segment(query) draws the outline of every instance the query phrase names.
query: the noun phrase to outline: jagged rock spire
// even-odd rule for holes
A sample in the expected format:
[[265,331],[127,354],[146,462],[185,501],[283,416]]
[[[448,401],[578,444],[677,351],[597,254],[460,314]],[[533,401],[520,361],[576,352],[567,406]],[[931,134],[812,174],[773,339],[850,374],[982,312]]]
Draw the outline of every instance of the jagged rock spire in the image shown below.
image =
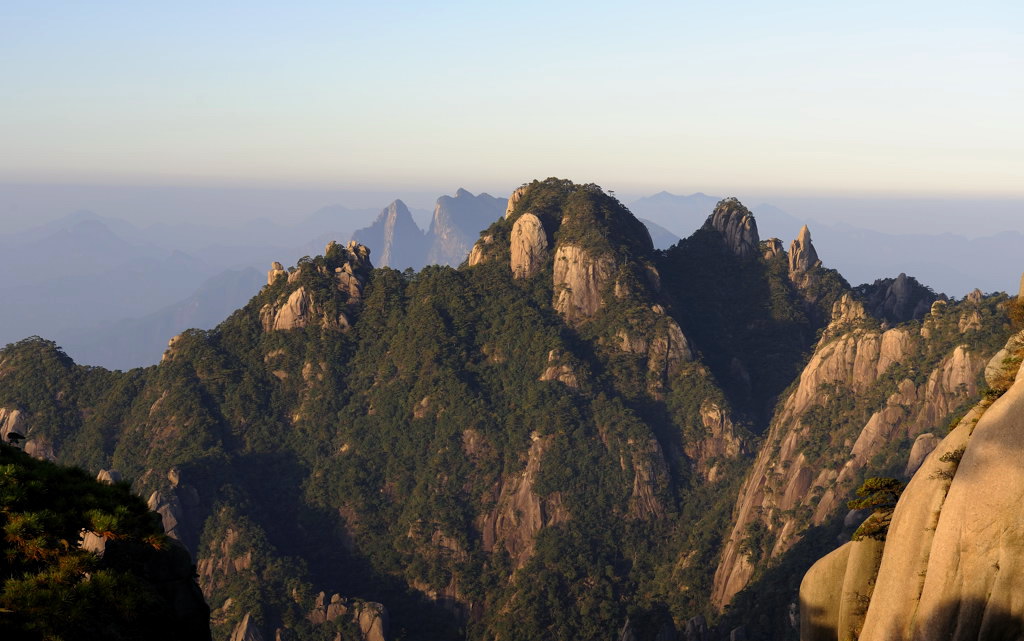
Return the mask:
[[756,222],[752,213],[734,197],[729,197],[719,202],[705,223],[703,229],[715,229],[721,234],[726,244],[734,254],[742,258],[747,258],[757,255],[760,250],[760,242]]
[[789,269],[791,278],[795,280],[798,275],[805,273],[814,267],[821,264],[811,240],[811,235],[808,227],[805,224],[801,229],[799,235],[791,244],[789,254]]

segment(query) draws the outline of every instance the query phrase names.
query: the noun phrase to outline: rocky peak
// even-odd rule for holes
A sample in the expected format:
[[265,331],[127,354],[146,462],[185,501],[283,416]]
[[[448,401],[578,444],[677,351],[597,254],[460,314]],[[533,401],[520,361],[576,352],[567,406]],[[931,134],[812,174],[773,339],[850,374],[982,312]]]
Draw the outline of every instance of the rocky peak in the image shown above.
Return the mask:
[[729,249],[737,256],[743,259],[758,255],[760,242],[756,223],[753,214],[734,197],[729,197],[719,202],[705,223],[703,229],[712,229],[720,233]]
[[[351,326],[350,314],[362,299],[363,289],[373,267],[369,258],[371,249],[353,240],[346,247],[333,241],[327,244],[324,255],[310,262],[302,262],[288,275],[288,284],[298,286],[280,293],[275,300],[264,305],[260,311],[260,319],[265,332],[287,330],[318,324],[324,328],[344,330]],[[324,275],[333,275],[337,285],[334,290],[308,287],[309,281],[303,278],[309,269]],[[330,306],[325,303],[332,298],[339,298],[347,309],[335,316],[327,311]]]
[[914,278],[902,273],[896,278],[880,279],[869,285],[861,285],[856,290],[857,294],[863,301],[868,312],[876,318],[892,323],[899,323],[922,318],[929,313],[932,303],[943,298],[921,284]]
[[867,322],[869,317],[862,303],[854,298],[850,293],[844,293],[841,298],[833,304],[830,322],[823,332],[822,342],[839,335]]
[[426,264],[445,264],[456,267],[464,261],[480,231],[501,217],[505,201],[485,193],[475,196],[467,190],[459,188],[454,196],[443,196],[437,199],[430,227],[427,236],[430,246],[426,256]]
[[801,229],[797,237],[791,244],[789,254],[789,266],[790,278],[795,281],[800,280],[800,276],[804,274],[813,268],[821,264],[811,240],[811,235],[808,227],[805,224]]
[[267,281],[267,285],[273,285],[276,280],[279,276],[287,276],[287,271],[285,270],[280,262],[275,261],[271,263],[271,268],[268,272]]
[[417,269],[425,264],[424,234],[416,224],[404,202],[397,199],[383,209],[370,227],[360,229],[353,233],[352,239],[372,249],[379,257],[379,265],[401,269],[409,267]]
[[513,212],[517,203],[519,202],[528,189],[530,185],[522,185],[513,192],[509,198],[504,216],[505,218],[509,218]]

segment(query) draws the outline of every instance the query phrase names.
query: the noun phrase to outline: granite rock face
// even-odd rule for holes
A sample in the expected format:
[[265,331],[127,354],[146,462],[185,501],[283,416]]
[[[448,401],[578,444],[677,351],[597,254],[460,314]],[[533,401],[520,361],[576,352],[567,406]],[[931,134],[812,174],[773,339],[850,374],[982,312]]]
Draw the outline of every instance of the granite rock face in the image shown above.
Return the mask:
[[[901,327],[882,331],[853,297],[846,295],[833,306],[833,318],[800,376],[797,385],[782,402],[736,502],[732,532],[725,543],[714,581],[712,600],[717,607],[724,607],[748,582],[756,569],[740,548],[747,528],[760,522],[768,531],[765,553],[772,559],[788,551],[801,537],[802,527],[822,524],[845,509],[845,503],[871,459],[895,439],[912,439],[936,427],[961,405],[979,394],[977,380],[988,359],[960,345],[945,354],[921,382],[904,379],[896,382],[895,391],[865,415],[866,420],[842,442],[832,444],[839,459],[829,462],[806,455],[819,441],[832,441],[831,426],[812,418],[834,398],[862,396],[898,365],[907,363],[930,349],[928,339]],[[806,523],[792,516],[801,509],[810,513]]]
[[516,219],[511,232],[510,260],[512,273],[515,278],[528,278],[534,275],[542,269],[548,260],[548,238],[540,219],[532,213],[525,213]]
[[758,234],[756,222],[752,213],[735,198],[726,198],[718,203],[715,209],[704,224],[704,229],[712,229],[719,232],[728,247],[733,253],[742,258],[750,258],[760,254],[760,240]]
[[[856,637],[862,641],[925,641],[935,639],[1017,639],[1024,631],[1024,602],[1020,598],[1020,586],[1024,581],[1024,565],[1020,552],[1024,547],[1024,519],[1018,506],[1024,497],[1024,473],[1019,463],[1024,453],[1024,380],[1017,375],[1019,358],[1004,362],[1004,376],[1017,378],[998,400],[982,399],[926,457],[901,496],[893,514],[877,570],[868,576],[871,589],[862,628]],[[832,620],[824,618],[818,627],[814,608],[803,611],[802,639],[849,639],[837,618],[829,636],[814,635],[816,629],[828,631]],[[809,604],[816,595],[836,590],[835,577],[815,578],[829,562],[825,556],[804,579]],[[1018,347],[1013,354],[1019,357],[1023,350]]]
[[515,190],[510,196],[507,202],[506,210],[504,216],[506,219],[510,217],[514,211],[516,206],[528,189],[529,185],[523,185]]
[[814,564],[804,577],[799,590],[800,632],[801,641],[840,641],[858,638],[863,626],[867,605],[870,600],[884,545],[883,541],[867,538],[846,543]]
[[770,238],[762,242],[762,254],[765,260],[770,260],[779,255],[786,254],[781,240],[777,238]]
[[811,241],[811,233],[805,224],[801,229],[797,238],[791,244],[788,256],[790,277],[798,286],[804,284],[807,272],[822,264]]
[[611,282],[614,275],[614,258],[605,254],[595,254],[577,245],[565,244],[557,246],[554,257],[554,307],[568,324],[577,324],[594,315],[603,306],[603,291]]
[[[261,323],[265,332],[293,330],[310,326],[320,326],[326,329],[347,330],[351,325],[351,316],[357,308],[363,297],[363,291],[373,267],[369,258],[371,249],[352,240],[346,247],[332,241],[325,248],[325,264],[301,263],[291,272],[280,271],[288,274],[287,282],[288,286],[278,297],[276,302],[265,304],[260,311]],[[315,294],[301,283],[307,270],[319,272],[320,276],[333,277],[336,283],[336,291],[332,291],[328,297],[341,298],[345,309],[336,315],[327,311],[331,307],[319,299],[323,292]],[[173,338],[163,359],[167,360],[173,357]],[[272,269],[273,283],[279,277]]]
[[561,496],[558,492],[542,498],[533,489],[540,471],[543,455],[551,444],[552,436],[542,437],[534,432],[527,456],[526,467],[520,474],[504,479],[498,491],[494,508],[482,518],[481,526],[483,548],[489,552],[500,545],[507,551],[515,567],[520,568],[532,557],[535,547],[536,534],[542,529],[565,521],[570,517],[567,508],[563,506]]

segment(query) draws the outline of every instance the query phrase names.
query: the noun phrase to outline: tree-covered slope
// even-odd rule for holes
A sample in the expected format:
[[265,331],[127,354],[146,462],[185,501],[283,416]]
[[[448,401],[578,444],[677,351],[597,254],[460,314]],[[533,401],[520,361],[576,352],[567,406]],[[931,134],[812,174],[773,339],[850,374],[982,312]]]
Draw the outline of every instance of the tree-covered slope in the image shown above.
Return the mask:
[[194,567],[185,549],[165,536],[158,519],[125,483],[105,484],[94,480],[83,471],[39,461],[9,445],[0,445],[0,578],[0,632],[4,639],[21,640],[129,639],[209,640],[209,610],[194,580]]
[[[618,201],[596,186],[551,179],[526,184],[511,197],[506,214],[481,234],[465,266],[427,268],[417,273],[372,268],[365,247],[336,245],[288,270],[272,269],[266,288],[212,331],[188,331],[173,340],[160,366],[122,373],[77,366],[50,342],[28,339],[0,352],[0,422],[18,420],[33,453],[93,469],[114,467],[135,480],[134,486],[164,518],[164,526],[197,557],[200,584],[213,610],[214,637],[304,638],[489,639],[606,639],[627,627],[640,640],[669,637],[699,614],[712,620],[715,568],[735,523],[734,504],[759,443],[755,435],[778,423],[771,411],[789,392],[848,285],[821,265],[805,232],[787,255],[777,241],[759,241],[752,215],[733,199],[720,203],[701,232],[665,252],[654,251],[648,232]],[[977,321],[987,327],[1002,323],[994,306]]]

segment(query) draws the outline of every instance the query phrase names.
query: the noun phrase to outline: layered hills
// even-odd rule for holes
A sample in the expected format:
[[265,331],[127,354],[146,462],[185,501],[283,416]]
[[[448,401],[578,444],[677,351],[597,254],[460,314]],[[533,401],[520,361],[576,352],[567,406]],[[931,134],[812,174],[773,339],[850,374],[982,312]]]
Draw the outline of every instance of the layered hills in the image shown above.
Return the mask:
[[[462,267],[429,266],[416,273],[384,267],[363,243],[328,244],[324,253],[288,268],[276,263],[259,294],[211,331],[190,330],[173,339],[159,366],[123,373],[77,365],[45,339],[27,339],[0,351],[0,426],[17,425],[33,454],[93,470],[117,468],[163,517],[164,528],[194,555],[216,638],[635,639],[793,638],[799,580],[812,562],[836,546],[853,491],[869,476],[911,474],[907,462],[944,438],[947,425],[978,398],[983,367],[1011,334],[1005,293],[943,300],[906,276],[853,289],[815,250],[809,229],[793,230],[796,240],[760,239],[754,214],[735,199],[719,201],[700,230],[667,250],[656,250],[646,226],[599,186],[549,179],[523,185],[483,226]],[[397,202],[383,212],[377,232],[396,238],[409,213]]]

